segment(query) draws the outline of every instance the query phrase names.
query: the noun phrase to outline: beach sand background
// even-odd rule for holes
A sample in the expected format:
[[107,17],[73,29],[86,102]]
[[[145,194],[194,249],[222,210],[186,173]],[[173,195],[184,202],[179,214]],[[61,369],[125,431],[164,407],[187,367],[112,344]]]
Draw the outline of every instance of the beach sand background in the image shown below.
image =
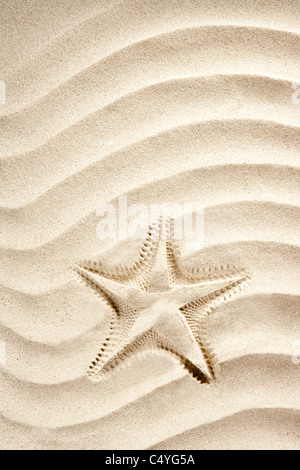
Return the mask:
[[[11,0],[1,0],[0,79],[6,84],[6,103],[0,103],[0,244],[0,341],[6,346],[6,362],[2,360],[0,376],[0,449],[299,449],[300,399],[300,364],[292,360],[294,343],[300,339],[299,288],[300,221],[299,214],[299,113],[300,109],[299,28],[300,7],[299,0],[123,0]],[[116,201],[120,195],[127,195],[129,203],[197,202],[205,206],[205,247],[201,250],[185,254],[185,261],[192,265],[232,263],[248,268],[252,276],[251,288],[232,302],[220,306],[208,320],[209,336],[222,367],[216,387],[200,386],[167,357],[152,356],[133,363],[104,382],[94,384],[86,379],[86,368],[106,334],[109,318],[106,307],[86,288],[73,281],[69,267],[81,259],[99,256],[111,264],[131,262],[139,246],[131,241],[101,241],[96,235],[96,205]]]

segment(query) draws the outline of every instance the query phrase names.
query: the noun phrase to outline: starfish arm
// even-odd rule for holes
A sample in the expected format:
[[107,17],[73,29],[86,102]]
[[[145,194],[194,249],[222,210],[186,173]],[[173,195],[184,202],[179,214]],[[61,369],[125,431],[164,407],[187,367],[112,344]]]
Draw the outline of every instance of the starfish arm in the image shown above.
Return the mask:
[[108,270],[101,261],[94,261],[96,262],[86,261],[79,264],[79,266],[91,272],[119,283],[131,286],[142,291],[147,291],[148,289],[152,268],[154,264],[158,250],[161,227],[161,220],[160,220],[148,227],[148,231],[147,236],[139,252],[138,259],[130,266],[118,266]]
[[179,312],[183,317],[187,324],[191,335],[198,345],[202,353],[209,371],[213,380],[215,380],[218,363],[216,356],[207,337],[205,321],[206,316],[212,312],[220,304],[227,301],[240,292],[247,286],[248,277],[246,276],[227,284],[228,285],[223,288],[216,290],[208,295],[199,298],[184,305],[179,308]]
[[74,270],[79,276],[80,281],[90,288],[108,307],[111,313],[111,318],[109,327],[109,331],[96,356],[90,365],[88,373],[90,377],[97,376],[98,373],[119,348],[121,348],[126,342],[130,328],[136,319],[138,312],[127,305],[118,299],[111,292],[99,285],[88,271],[86,271],[82,268],[77,267]]
[[187,325],[190,335],[192,339],[198,346],[200,350],[206,365],[208,371],[212,380],[215,381],[218,369],[218,360],[208,339],[207,329],[203,316],[197,315],[192,307],[181,307],[179,310],[183,318],[183,320]]
[[212,292],[209,294],[201,297],[182,306],[178,309],[182,312],[187,311],[194,311],[202,314],[208,314],[217,308],[217,306],[232,299],[232,298],[248,288],[249,277],[250,276],[246,275],[242,277],[234,280],[230,282],[225,286]]
[[124,347],[116,354],[98,371],[97,375],[89,376],[92,380],[97,381],[101,380],[110,374],[115,369],[125,367],[130,363],[133,358],[142,357],[149,353],[157,351],[171,355],[173,359],[183,367],[197,382],[204,383],[209,383],[210,381],[209,377],[196,365],[185,356],[181,354],[172,347],[171,343],[160,336],[156,332],[153,327],[144,333],[138,336]]
[[224,265],[212,267],[203,267],[199,266],[194,268],[187,267],[182,264],[180,250],[178,243],[174,237],[174,220],[170,220],[167,227],[168,233],[166,244],[166,253],[170,286],[191,285],[191,284],[206,283],[220,280],[240,278],[247,276],[249,276],[246,270],[237,268],[233,265]]

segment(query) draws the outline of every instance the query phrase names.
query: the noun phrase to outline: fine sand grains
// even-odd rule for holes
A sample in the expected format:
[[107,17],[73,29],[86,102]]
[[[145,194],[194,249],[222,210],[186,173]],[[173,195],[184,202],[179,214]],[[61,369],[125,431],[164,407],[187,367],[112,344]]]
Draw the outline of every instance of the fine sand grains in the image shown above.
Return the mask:
[[[1,2],[0,80],[2,84],[0,100],[0,449],[209,449],[253,449],[299,449],[300,398],[299,394],[300,368],[297,342],[300,338],[299,289],[300,220],[299,216],[300,72],[299,1],[270,0],[177,0],[148,0],[53,0]],[[79,260],[101,258],[107,266],[130,265],[140,246],[135,240],[101,241],[96,235],[96,206],[106,203],[117,204],[119,196],[126,195],[129,203],[199,203],[205,207],[205,248],[182,253],[186,266],[234,265],[247,268],[252,278],[250,289],[229,303],[220,305],[208,321],[209,339],[221,365],[216,386],[199,385],[167,356],[153,355],[131,361],[130,365],[103,382],[93,383],[86,378],[86,368],[105,338],[110,319],[105,304],[72,277],[70,270]]]

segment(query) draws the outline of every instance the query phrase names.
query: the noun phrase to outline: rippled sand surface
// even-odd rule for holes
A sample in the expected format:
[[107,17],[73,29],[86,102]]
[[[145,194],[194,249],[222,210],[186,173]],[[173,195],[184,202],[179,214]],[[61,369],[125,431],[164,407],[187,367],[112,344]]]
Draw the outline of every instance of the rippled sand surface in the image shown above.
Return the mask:
[[[297,449],[300,443],[300,364],[292,361],[293,346],[300,337],[299,294],[300,219],[299,215],[300,79],[299,1],[255,0],[127,0],[1,1],[0,79],[6,84],[6,103],[0,103],[0,341],[6,345],[6,363],[0,365],[0,448],[11,449]],[[70,266],[81,259],[101,254],[108,263],[123,264],[134,257],[137,246],[128,241],[116,242],[100,241],[96,234],[96,205],[116,201],[120,195],[127,195],[129,203],[197,202],[205,206],[205,248],[188,254],[185,261],[193,265],[231,263],[248,267],[252,277],[251,289],[231,302],[219,306],[208,322],[210,340],[222,366],[216,387],[201,386],[168,358],[153,355],[137,360],[102,383],[88,382],[85,372],[95,349],[103,340],[109,319],[104,304],[70,275]]]

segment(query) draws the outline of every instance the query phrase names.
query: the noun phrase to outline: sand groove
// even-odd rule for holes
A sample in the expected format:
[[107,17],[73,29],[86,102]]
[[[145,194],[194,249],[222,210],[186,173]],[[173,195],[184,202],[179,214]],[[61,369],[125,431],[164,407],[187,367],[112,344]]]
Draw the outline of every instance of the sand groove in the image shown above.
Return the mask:
[[[137,62],[142,63],[148,62],[154,72],[159,73],[158,68],[159,63],[164,57],[164,63],[172,65],[173,69],[173,76],[182,73],[182,67],[174,58],[174,51],[178,50],[176,60],[185,57],[184,63],[187,71],[190,67],[195,70],[197,62],[205,52],[206,70],[214,71],[214,59],[220,69],[228,72],[226,63],[220,59],[220,52],[225,53],[224,43],[227,43],[226,51],[227,63],[231,60],[239,62],[240,70],[250,73],[255,71],[256,65],[270,73],[273,65],[260,61],[261,55],[266,56],[270,49],[278,61],[274,68],[278,74],[282,73],[279,64],[286,60],[285,65],[294,69],[295,78],[300,77],[295,66],[297,46],[299,47],[299,38],[296,33],[282,31],[265,27],[255,27],[228,25],[210,25],[206,26],[175,28],[175,30],[136,41],[129,45],[105,55],[88,66],[76,70],[73,63],[71,74],[65,80],[59,79],[55,76],[45,76],[45,71],[41,70],[38,77],[31,77],[30,84],[25,74],[21,77],[10,77],[13,94],[15,100],[19,99],[18,109],[21,103],[26,106],[32,103],[33,95],[37,95],[36,99],[41,99],[52,93],[57,93],[57,88],[61,92],[71,86],[82,86],[86,75],[90,76],[93,85],[99,69],[104,69],[107,75],[108,67],[111,71],[119,68],[128,74],[128,64],[135,70]],[[30,88],[38,81],[40,87],[34,91]],[[196,46],[200,53],[199,58],[195,57],[195,50]],[[189,56],[193,63],[193,68],[188,62]],[[250,60],[246,64],[245,53]],[[261,53],[256,56],[256,51],[261,49]],[[167,76],[162,71],[158,76]],[[145,71],[141,69],[138,78]],[[202,48],[198,49],[201,42]],[[233,65],[232,69],[238,70]],[[114,83],[118,84],[119,79]]]
[[[99,108],[95,100],[90,103],[89,114],[80,114],[81,108],[76,113],[67,105],[71,97],[63,95],[62,100],[55,106],[59,107],[60,119],[53,120],[47,111],[54,106],[50,99],[14,116],[1,118],[1,158],[19,159],[21,156],[23,165],[38,159],[40,155],[49,152],[49,158],[54,159],[53,150],[58,149],[65,139],[72,139],[72,149],[79,151],[83,146],[81,141],[87,141],[90,149],[97,146],[98,159],[100,150],[103,152],[120,148],[120,138],[133,140],[133,132],[142,132],[145,136],[156,127],[158,131],[172,127],[172,124],[195,122],[198,116],[202,120],[211,116],[214,118],[218,115],[223,118],[240,116],[244,118],[257,117],[258,108],[261,119],[268,120],[271,114],[273,120],[286,120],[282,124],[298,124],[298,112],[290,97],[293,82],[281,78],[253,75],[230,74],[222,75],[218,74],[210,76],[190,77],[168,80],[139,89]],[[125,122],[120,118],[125,109],[130,116],[129,120]],[[148,112],[145,116],[145,102],[147,102]],[[226,96],[221,92],[226,88]],[[280,99],[280,109],[278,109],[278,99]],[[99,147],[99,140],[103,144]]]

